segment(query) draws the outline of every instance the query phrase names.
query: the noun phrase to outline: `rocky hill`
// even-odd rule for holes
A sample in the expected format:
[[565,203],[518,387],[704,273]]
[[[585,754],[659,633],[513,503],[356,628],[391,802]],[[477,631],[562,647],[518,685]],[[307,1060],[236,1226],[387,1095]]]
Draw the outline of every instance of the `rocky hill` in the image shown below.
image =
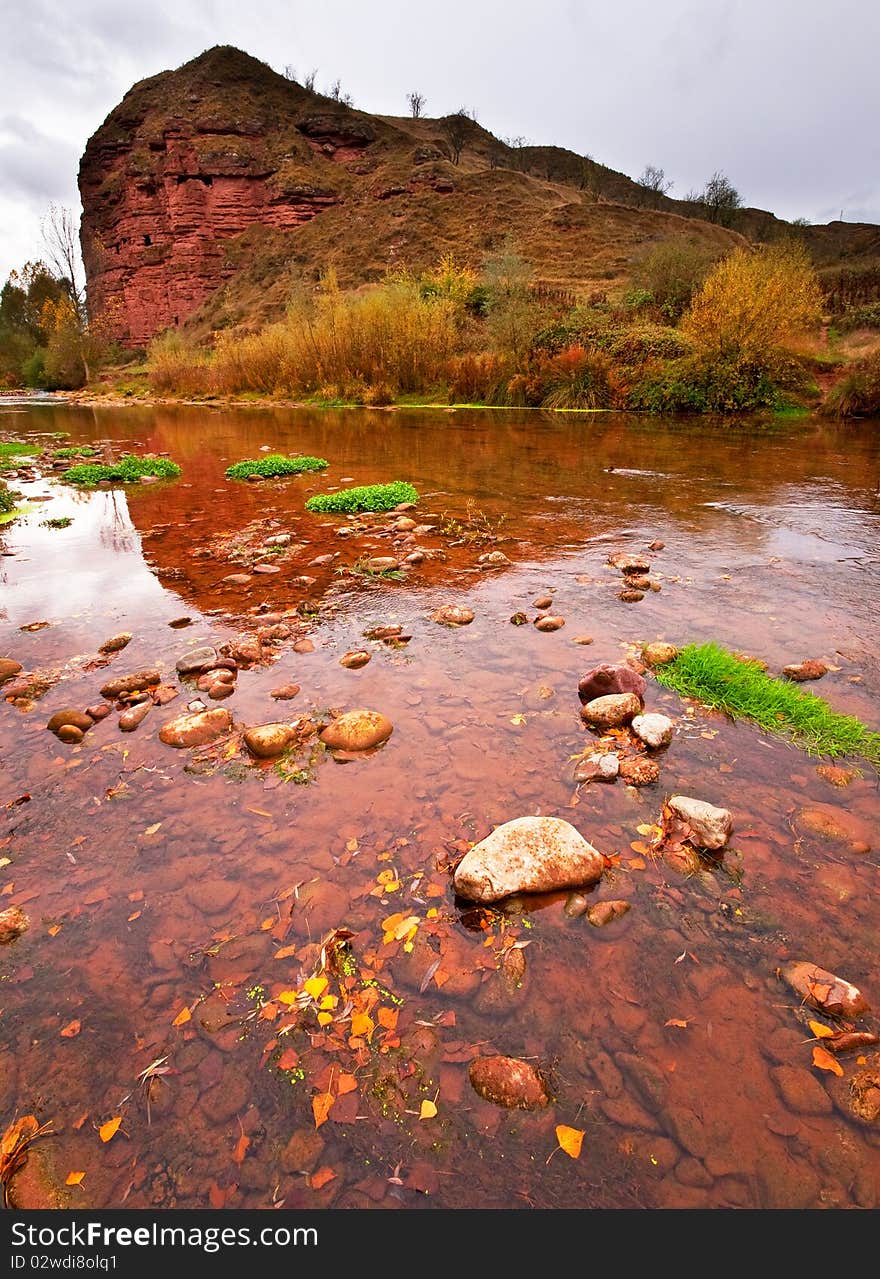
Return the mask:
[[[694,207],[646,191],[626,176],[561,148],[508,146],[466,116],[410,119],[374,116],[301,86],[236,48],[215,46],[185,65],[135,84],[88,142],[79,169],[83,252],[91,307],[106,314],[119,341],[138,347],[165,328],[186,326],[194,332],[257,324],[280,313],[297,277],[312,280],[330,266],[346,288],[374,280],[396,265],[421,270],[447,252],[472,265],[510,241],[533,264],[540,290],[590,297],[625,282],[634,255],[655,241],[681,236],[719,247],[775,235],[787,225],[759,210],[738,210],[731,229],[694,215]],[[838,223],[802,231],[821,266],[846,260],[848,267],[880,257],[880,228]]]

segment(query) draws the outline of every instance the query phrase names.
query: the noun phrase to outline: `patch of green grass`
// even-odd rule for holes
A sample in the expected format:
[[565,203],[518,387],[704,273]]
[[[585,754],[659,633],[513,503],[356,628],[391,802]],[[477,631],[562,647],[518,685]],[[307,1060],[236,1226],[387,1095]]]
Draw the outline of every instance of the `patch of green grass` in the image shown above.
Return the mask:
[[88,487],[93,486],[104,480],[111,481],[136,482],[145,476],[154,476],[164,479],[176,478],[181,472],[181,468],[175,463],[165,458],[140,458],[133,455],[125,455],[116,462],[111,464],[84,463],[67,469],[59,477],[64,482]]
[[315,513],[334,513],[373,512],[388,511],[403,503],[419,501],[417,490],[407,482],[395,481],[389,484],[361,486],[332,493],[315,495],[305,503],[306,509]]
[[15,441],[0,441],[0,459],[5,459],[17,457],[23,457],[40,453],[39,445],[31,444],[21,441],[13,440]]
[[41,527],[46,527],[52,529],[63,529],[69,527],[73,521],[72,517],[53,517],[40,522]]
[[654,674],[660,684],[713,709],[721,710],[733,718],[750,720],[766,731],[785,738],[814,756],[861,756],[880,772],[880,733],[871,731],[856,717],[836,713],[824,700],[789,681],[768,675],[756,663],[744,660],[711,642],[700,645],[687,644],[673,661],[656,668]]
[[325,469],[330,464],[325,459],[309,456],[289,457],[273,453],[259,459],[244,460],[227,467],[225,474],[228,479],[245,479],[252,475],[259,475],[265,478],[270,478]]
[[77,457],[86,457],[95,456],[99,450],[91,446],[81,446],[75,447],[71,446],[53,450],[52,457],[56,459],[63,459]]
[[14,510],[16,505],[16,499],[13,493],[3,485],[0,485],[0,515],[8,514]]

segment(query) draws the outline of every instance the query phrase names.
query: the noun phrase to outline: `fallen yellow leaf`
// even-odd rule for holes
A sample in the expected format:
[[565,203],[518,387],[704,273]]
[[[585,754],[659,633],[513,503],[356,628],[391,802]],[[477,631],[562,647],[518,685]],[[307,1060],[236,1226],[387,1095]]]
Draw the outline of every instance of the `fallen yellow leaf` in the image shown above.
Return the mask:
[[687,1028],[688,1024],[689,1024],[687,1020],[677,1019],[668,1019],[664,1024],[665,1026],[672,1027]]
[[438,1114],[437,1107],[434,1102],[428,1099],[424,1099],[421,1103],[419,1117],[420,1120],[430,1119],[435,1117]]
[[324,976],[318,976],[307,979],[303,988],[310,997],[317,1000],[321,996],[328,986],[328,979]]
[[99,1135],[102,1142],[109,1142],[115,1135],[121,1125],[122,1119],[120,1115],[102,1124],[99,1129]]
[[153,835],[161,828],[162,822],[160,821],[153,824],[144,830],[143,834],[147,836]]
[[172,1025],[178,1027],[188,1022],[191,1018],[191,1013],[188,1007],[184,1006],[173,1020]]
[[282,1003],[289,1005],[296,1003],[298,993],[294,990],[288,990],[280,993],[276,998]]
[[273,957],[276,960],[278,960],[291,957],[295,955],[297,947],[294,945],[288,945],[290,946],[285,946],[276,951]]
[[357,1012],[352,1014],[351,1025],[351,1034],[354,1036],[364,1036],[369,1039],[371,1037],[375,1024],[372,1018],[366,1012]]
[[834,1033],[830,1028],[811,1019],[808,1024],[814,1036],[820,1038],[833,1037]]
[[68,1038],[72,1038],[78,1035],[81,1029],[81,1022],[78,1020],[73,1020],[64,1027],[60,1032],[61,1037]]
[[565,1125],[557,1125],[555,1131],[560,1148],[572,1158],[576,1159],[580,1156],[584,1134],[584,1130],[578,1130]]
[[76,1186],[80,1185],[84,1178],[86,1172],[80,1171],[71,1171],[66,1178],[65,1184],[71,1186]]

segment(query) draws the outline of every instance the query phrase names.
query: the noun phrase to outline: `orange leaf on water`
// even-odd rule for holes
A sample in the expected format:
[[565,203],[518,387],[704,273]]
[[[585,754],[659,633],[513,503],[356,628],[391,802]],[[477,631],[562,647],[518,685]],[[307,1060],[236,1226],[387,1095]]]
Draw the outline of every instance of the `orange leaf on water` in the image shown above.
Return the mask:
[[99,1129],[99,1134],[101,1141],[105,1143],[110,1141],[114,1137],[120,1126],[122,1121],[122,1116],[117,1116],[101,1125]]
[[299,1054],[294,1048],[286,1048],[281,1054],[277,1062],[278,1069],[285,1071],[294,1069],[298,1063],[299,1059]]
[[438,1113],[436,1104],[432,1101],[428,1099],[423,1099],[420,1108],[419,1119],[422,1120],[434,1118]]
[[50,936],[56,936],[61,930],[62,925],[58,924],[50,926],[47,930]]
[[188,1022],[191,1018],[191,1013],[188,1007],[184,1006],[173,1020],[172,1024],[174,1027],[178,1027]]
[[314,1190],[319,1190],[330,1181],[336,1177],[336,1174],[332,1168],[326,1166],[317,1170],[310,1175],[309,1181],[310,1187]]
[[340,1073],[336,1081],[337,1095],[343,1095],[357,1089],[358,1085],[355,1076],[345,1073]]
[[318,1128],[328,1119],[329,1112],[333,1105],[335,1098],[332,1092],[327,1092],[318,1094],[312,1097],[312,1106],[315,1123],[315,1127]]
[[216,1182],[212,1182],[209,1188],[208,1197],[212,1208],[219,1210],[224,1207],[226,1199],[226,1192],[218,1186]]
[[85,1176],[85,1172],[81,1171],[71,1171],[66,1178],[65,1184],[69,1186],[77,1186],[81,1184]]
[[821,1069],[830,1071],[841,1077],[845,1072],[837,1060],[826,1050],[817,1044],[813,1049],[813,1065]]
[[677,1019],[669,1019],[664,1024],[664,1026],[671,1027],[687,1028],[689,1023],[687,1020]]
[[835,1032],[823,1024],[810,1019],[808,1023],[813,1035],[818,1038],[822,1038],[833,1037]]
[[377,1020],[380,1026],[389,1030],[393,1030],[396,1028],[399,1015],[399,1010],[386,1007],[379,1007],[377,1014]]
[[564,1125],[557,1125],[555,1131],[560,1148],[572,1158],[576,1159],[580,1156],[584,1134],[584,1130],[580,1130]]
[[81,1027],[81,1022],[78,1020],[73,1020],[64,1027],[60,1032],[61,1037],[68,1038],[76,1037],[80,1033]]
[[240,1165],[243,1161],[250,1143],[250,1138],[242,1133],[237,1142],[231,1158],[235,1163]]
[[291,957],[295,955],[297,947],[293,945],[282,947],[276,951],[273,957],[276,960],[278,960]]
[[357,1012],[352,1014],[351,1025],[351,1032],[353,1036],[366,1036],[369,1040],[374,1029],[374,1021],[367,1013],[361,1012]]

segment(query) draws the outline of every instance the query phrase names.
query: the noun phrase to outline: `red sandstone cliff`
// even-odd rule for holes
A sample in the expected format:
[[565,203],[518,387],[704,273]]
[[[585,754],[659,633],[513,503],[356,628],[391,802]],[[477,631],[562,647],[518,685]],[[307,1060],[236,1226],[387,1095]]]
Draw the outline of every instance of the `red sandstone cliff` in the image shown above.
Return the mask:
[[[741,235],[687,215],[688,206],[657,196],[658,208],[643,208],[644,191],[624,175],[557,147],[511,149],[469,118],[415,119],[371,116],[288,80],[249,55],[231,47],[215,47],[180,67],[135,84],[87,143],[78,174],[83,210],[81,233],[90,311],[104,316],[114,337],[130,346],[141,346],[162,330],[185,325],[200,336],[217,329],[258,323],[282,313],[295,274],[312,279],[331,266],[345,288],[377,279],[392,266],[421,270],[447,252],[472,265],[510,240],[533,265],[544,288],[590,295],[626,278],[633,256],[653,241],[682,236],[722,249],[744,241]],[[771,214],[742,209],[744,235],[775,234],[779,224]],[[810,229],[819,250],[832,227]]]

